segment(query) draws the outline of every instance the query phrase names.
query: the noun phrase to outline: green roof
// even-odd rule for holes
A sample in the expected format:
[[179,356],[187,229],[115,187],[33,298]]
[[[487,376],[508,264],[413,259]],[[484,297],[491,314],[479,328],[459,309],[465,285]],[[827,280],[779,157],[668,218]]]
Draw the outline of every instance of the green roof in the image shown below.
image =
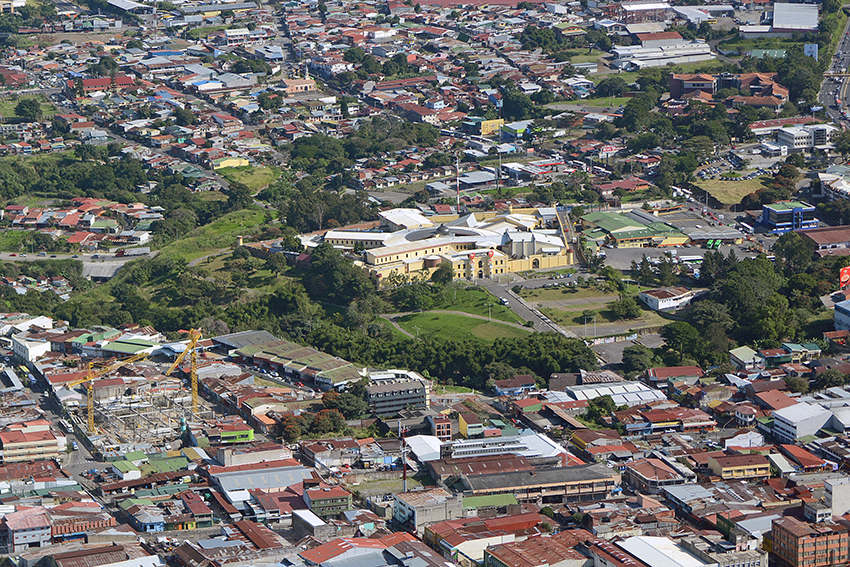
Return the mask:
[[185,457],[174,457],[174,458],[151,460],[150,465],[155,468],[157,472],[173,472],[186,469],[189,462]]
[[144,452],[136,450],[138,451],[131,451],[124,454],[124,458],[128,461],[135,461],[147,459],[148,457]]
[[125,460],[117,461],[112,463],[113,467],[120,471],[120,472],[124,473],[132,471],[138,471],[140,470],[136,465],[129,461]]
[[150,500],[145,498],[127,498],[118,504],[121,509],[126,510],[135,505],[151,505],[155,504]]
[[117,341],[111,342],[104,346],[104,350],[131,355],[149,348],[158,344],[150,341],[141,340],[125,341]]
[[729,351],[730,355],[734,356],[742,360],[750,360],[756,357],[758,353],[749,347],[745,346],[740,347],[736,348]]
[[463,507],[466,509],[474,509],[492,506],[505,506],[517,504],[516,497],[512,494],[495,494],[493,495],[467,497],[463,498]]
[[582,221],[595,225],[607,232],[613,233],[617,231],[645,229],[645,225],[632,221],[623,215],[618,213],[614,213],[605,211],[600,211],[581,216]]
[[784,211],[788,211],[799,208],[808,209],[813,209],[815,208],[811,205],[804,203],[792,201],[786,202],[780,202],[764,205],[764,207],[779,212]]

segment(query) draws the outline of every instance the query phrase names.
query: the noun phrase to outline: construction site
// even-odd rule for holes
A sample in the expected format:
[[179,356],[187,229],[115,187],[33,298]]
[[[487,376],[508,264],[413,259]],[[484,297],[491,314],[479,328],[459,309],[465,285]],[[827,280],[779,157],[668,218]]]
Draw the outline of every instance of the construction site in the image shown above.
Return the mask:
[[[198,395],[195,345],[201,336],[194,333],[185,349],[166,370],[164,365],[147,360],[148,354],[140,353],[97,370],[91,362],[84,377],[62,384],[55,396],[67,411],[71,421],[68,425],[81,440],[87,440],[89,451],[105,455],[112,452],[153,448],[172,449],[172,443],[179,440],[187,427],[214,420],[216,416],[212,407]],[[171,375],[181,364],[189,352],[191,361],[188,370],[190,388],[186,388],[181,379]],[[82,387],[82,396],[72,389]]]

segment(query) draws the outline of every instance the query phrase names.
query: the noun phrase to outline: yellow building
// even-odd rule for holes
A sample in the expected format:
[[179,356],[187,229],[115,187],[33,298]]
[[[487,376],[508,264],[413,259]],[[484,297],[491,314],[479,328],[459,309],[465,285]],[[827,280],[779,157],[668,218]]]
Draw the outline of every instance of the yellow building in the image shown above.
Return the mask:
[[217,171],[218,170],[230,167],[239,167],[248,166],[249,162],[247,158],[239,157],[226,157],[228,158],[223,158],[213,161],[213,169]]
[[477,415],[471,412],[464,412],[459,414],[459,433],[465,438],[475,437],[483,434],[484,428],[482,421]]
[[552,225],[552,220],[534,209],[520,211],[472,214],[463,217],[453,216],[425,217],[418,214],[385,212],[382,222],[383,232],[334,230],[325,234],[324,240],[339,248],[347,250],[364,250],[362,265],[374,276],[384,281],[392,275],[429,277],[443,263],[451,263],[456,279],[472,280],[497,278],[515,272],[568,266],[574,262],[572,252],[560,229]]
[[504,119],[495,119],[491,120],[485,120],[480,123],[481,131],[481,136],[487,136],[492,134],[498,132],[505,123]]
[[769,464],[768,460],[765,456],[757,454],[742,454],[719,457],[713,457],[709,458],[707,463],[713,474],[725,480],[750,479],[767,479],[770,475]]

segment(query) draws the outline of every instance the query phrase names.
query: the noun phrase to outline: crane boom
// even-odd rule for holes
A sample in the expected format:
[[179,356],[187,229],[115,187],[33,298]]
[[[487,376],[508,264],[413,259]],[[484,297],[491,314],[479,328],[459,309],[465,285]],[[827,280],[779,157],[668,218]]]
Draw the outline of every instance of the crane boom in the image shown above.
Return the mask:
[[189,340],[185,350],[179,354],[170,368],[164,373],[169,376],[179,365],[184,360],[187,353],[189,353],[191,362],[190,375],[192,403],[192,412],[197,415],[199,404],[197,374],[197,356],[196,347],[202,336],[202,331],[199,329],[193,329],[189,331]]
[[74,381],[64,385],[69,389],[74,387],[83,383],[87,383],[87,427],[89,434],[96,434],[94,415],[94,405],[93,382],[96,378],[116,370],[125,365],[149,357],[148,353],[141,352],[133,355],[126,359],[114,363],[106,367],[101,368],[95,371],[93,366],[93,362],[88,362],[88,371],[86,377],[82,379]]

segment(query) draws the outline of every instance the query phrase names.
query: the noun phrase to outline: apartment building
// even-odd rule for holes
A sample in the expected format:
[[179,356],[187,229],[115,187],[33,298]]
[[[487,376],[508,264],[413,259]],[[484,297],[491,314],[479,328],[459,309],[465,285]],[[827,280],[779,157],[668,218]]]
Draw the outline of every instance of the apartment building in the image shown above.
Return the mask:
[[411,380],[405,379],[383,381],[366,386],[370,411],[379,416],[392,416],[405,409],[427,409],[430,404],[429,394],[430,390],[430,383],[424,380],[415,379]]
[[812,524],[789,516],[773,520],[771,536],[772,541],[771,550],[779,565],[786,567],[829,567],[846,563],[848,558],[848,544],[850,540],[847,528],[830,522],[826,523]]
[[740,479],[753,480],[762,480],[770,477],[769,462],[765,456],[756,454],[741,454],[718,457],[712,457],[708,459],[708,466],[714,475],[726,480],[736,480]]
[[36,420],[7,426],[0,434],[0,462],[6,463],[44,459],[49,459],[57,457],[65,450],[66,440],[65,436],[59,436],[50,430],[50,423],[45,420]]
[[309,509],[317,516],[321,518],[334,517],[351,509],[352,503],[352,497],[351,493],[339,487],[320,487],[306,490],[303,498]]
[[438,522],[461,518],[464,514],[461,495],[452,494],[441,488],[399,493],[394,495],[394,521],[408,531],[415,533],[421,533],[425,526]]

